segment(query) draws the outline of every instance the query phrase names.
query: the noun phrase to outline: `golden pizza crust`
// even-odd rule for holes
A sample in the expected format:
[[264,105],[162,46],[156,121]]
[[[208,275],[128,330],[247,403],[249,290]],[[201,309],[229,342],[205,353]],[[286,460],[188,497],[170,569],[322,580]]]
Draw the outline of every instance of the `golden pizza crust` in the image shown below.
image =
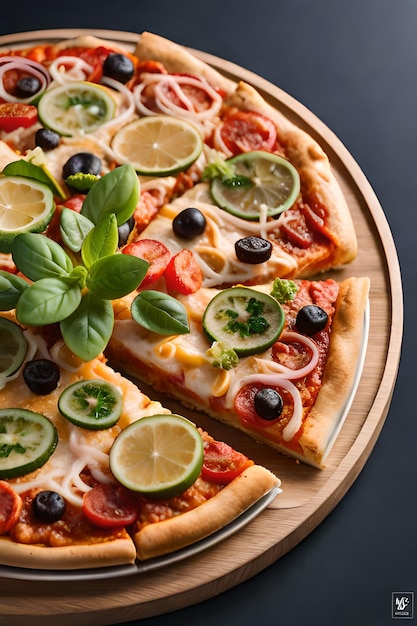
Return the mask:
[[235,90],[236,86],[235,82],[225,77],[219,72],[207,64],[196,57],[183,46],[161,36],[145,31],[140,36],[135,51],[135,55],[141,60],[152,60],[161,62],[169,73],[185,73],[194,74],[204,78],[210,83],[212,87],[222,90],[227,94],[231,93]]
[[133,542],[126,532],[126,537],[100,543],[86,544],[76,544],[65,546],[56,546],[50,547],[37,544],[33,545],[14,542],[7,536],[0,537],[0,564],[8,566],[44,570],[72,570],[134,564],[136,557],[136,550]]
[[138,558],[144,560],[164,555],[186,547],[199,541],[217,531],[222,529],[249,508],[274,487],[280,485],[279,479],[267,469],[257,465],[252,465],[237,478],[227,485],[213,497],[200,506],[185,513],[161,522],[147,525],[134,536]]

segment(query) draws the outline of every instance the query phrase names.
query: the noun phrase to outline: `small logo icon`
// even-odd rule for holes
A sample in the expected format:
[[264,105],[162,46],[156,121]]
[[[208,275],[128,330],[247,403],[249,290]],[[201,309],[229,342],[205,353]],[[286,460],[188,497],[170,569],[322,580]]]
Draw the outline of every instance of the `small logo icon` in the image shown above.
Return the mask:
[[392,592],[392,618],[401,619],[413,619],[414,615],[414,592]]

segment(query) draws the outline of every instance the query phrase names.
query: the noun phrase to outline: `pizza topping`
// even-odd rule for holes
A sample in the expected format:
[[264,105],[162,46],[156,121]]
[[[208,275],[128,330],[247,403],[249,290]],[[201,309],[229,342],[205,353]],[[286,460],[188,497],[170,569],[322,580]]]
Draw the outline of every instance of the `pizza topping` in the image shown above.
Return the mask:
[[258,150],[264,150],[271,153],[276,147],[277,134],[275,125],[270,119],[263,115],[252,111],[237,111],[232,110],[222,120],[220,124],[216,126],[213,139],[215,147],[229,157],[243,153]]
[[[0,317],[0,389],[7,382],[7,378],[19,370],[28,352],[28,343],[21,327],[10,320]],[[0,274],[0,286],[2,278]],[[11,288],[13,287],[11,282]]]
[[125,55],[118,53],[111,53],[105,60],[103,64],[103,74],[122,83],[126,83],[133,77],[135,69],[132,60]]
[[189,207],[184,209],[177,214],[173,220],[172,226],[174,233],[179,237],[187,239],[191,239],[200,235],[203,233],[206,227],[206,219],[203,213],[197,208],[193,207]]
[[138,505],[134,496],[126,489],[120,485],[116,485],[113,483],[100,484],[100,483],[84,494],[82,509],[84,514],[90,522],[97,526],[105,528],[124,527],[133,523],[136,519],[138,515]]
[[7,102],[16,103],[30,103],[34,98],[42,93],[50,83],[50,77],[48,72],[43,65],[28,58],[19,58],[12,56],[4,56],[0,58],[0,98]]
[[131,306],[131,314],[133,319],[141,326],[153,332],[164,335],[181,334],[189,333],[189,323],[186,309],[181,302],[168,294],[159,291],[151,290],[144,290],[135,298]]
[[46,151],[55,149],[59,145],[60,139],[60,135],[54,131],[44,128],[40,128],[36,131],[35,138],[35,144],[39,147]]
[[58,408],[62,415],[71,422],[83,428],[94,430],[99,430],[109,428],[117,422],[122,412],[123,401],[122,396],[118,389],[113,385],[103,380],[81,380],[68,386],[61,394],[58,401]]
[[50,222],[54,213],[55,205],[53,193],[45,184],[19,176],[2,176],[0,180],[0,252],[11,252],[12,245],[15,238],[19,233],[28,232],[42,232]]
[[223,209],[245,220],[261,220],[263,211],[269,217],[277,216],[293,205],[296,200],[300,190],[300,182],[299,175],[295,167],[286,159],[278,155],[261,151],[256,151],[241,154],[227,161],[233,168],[235,175],[231,178],[216,176],[211,180],[210,191],[214,202]]
[[281,415],[283,408],[283,401],[281,395],[275,390],[269,387],[265,387],[256,392],[254,399],[254,406],[255,410],[260,417],[266,420],[275,420]]
[[64,498],[55,491],[45,490],[37,493],[32,502],[33,511],[34,515],[39,521],[47,523],[52,523],[61,519],[65,512],[66,508],[66,504]]
[[216,484],[226,485],[236,479],[244,470],[254,464],[252,460],[248,459],[245,455],[235,450],[229,445],[221,441],[218,441],[214,440],[205,441],[204,446],[204,459],[201,474],[203,479]]
[[220,341],[232,347],[240,357],[263,352],[277,340],[282,331],[285,319],[283,309],[276,300],[268,295],[246,287],[233,287],[219,292],[209,303],[203,315],[203,330],[212,341]]
[[45,395],[50,393],[57,387],[60,377],[60,369],[52,360],[43,358],[28,361],[26,362],[22,372],[24,380],[31,391],[38,395]]
[[11,478],[24,475],[44,465],[56,448],[58,437],[56,429],[52,422],[42,415],[25,409],[15,408],[0,409],[0,478]]
[[324,309],[316,305],[306,305],[297,312],[296,323],[297,328],[300,332],[310,336],[315,334],[325,328],[328,322],[328,315]]
[[12,103],[7,102],[5,103],[0,103],[0,130],[9,133],[19,128],[27,128],[35,124],[38,119],[38,113],[36,107],[30,104]]
[[167,247],[160,241],[152,239],[140,239],[126,245],[122,250],[122,254],[128,254],[145,260],[149,265],[145,276],[140,285],[141,289],[150,285],[158,280],[164,272],[171,258],[171,254]]
[[63,164],[63,175],[64,179],[79,173],[87,174],[91,174],[94,176],[100,176],[102,169],[102,163],[100,158],[89,152],[81,152],[73,155]]
[[252,264],[257,264],[265,262],[271,257],[272,251],[272,244],[267,240],[260,237],[253,236],[249,236],[240,239],[235,242],[235,250],[237,258],[242,262]]
[[106,87],[92,83],[74,81],[52,88],[44,93],[38,103],[38,112],[39,118],[44,126],[51,129],[64,136],[75,136],[93,132],[113,118],[116,111],[116,103],[110,92]]
[[192,251],[188,249],[184,249],[172,256],[163,274],[168,292],[171,293],[178,293],[184,295],[188,295],[197,292],[203,284],[203,273]]
[[203,462],[203,442],[199,431],[189,420],[173,414],[144,417],[129,425],[117,436],[110,450],[110,468],[117,480],[131,490],[148,496],[162,498],[178,495],[192,485],[200,474]]
[[22,502],[21,498],[11,486],[5,480],[0,480],[0,535],[7,533],[12,528],[19,518],[22,507]]
[[121,128],[115,135],[112,141],[111,147],[119,163],[130,163],[139,174],[150,176],[167,176],[174,175],[189,168],[196,160],[202,151],[203,143],[201,136],[194,126],[185,120],[165,115],[139,118]]

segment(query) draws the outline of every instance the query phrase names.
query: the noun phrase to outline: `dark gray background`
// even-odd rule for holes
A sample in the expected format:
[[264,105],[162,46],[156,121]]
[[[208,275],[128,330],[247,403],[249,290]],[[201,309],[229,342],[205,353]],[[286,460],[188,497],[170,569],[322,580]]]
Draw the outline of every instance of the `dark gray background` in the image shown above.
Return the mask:
[[286,556],[250,580],[217,597],[174,613],[140,621],[141,626],[165,626],[182,622],[208,626],[254,626],[298,626],[302,624],[382,626],[399,623],[391,619],[391,592],[417,592],[417,539],[416,473],[417,411],[415,407],[416,363],[416,334],[413,323],[417,313],[415,282],[417,254],[417,157],[417,0],[184,0],[119,0],[113,3],[94,0],[57,3],[23,0],[8,3],[0,12],[0,34],[47,28],[96,28],[135,31],[149,30],[238,64],[276,84],[305,105],[339,137],[357,161],[376,192],[392,230],[402,269],[405,297],[405,329],[402,361],[391,408],[379,439],[367,464],[343,500],[316,530]]

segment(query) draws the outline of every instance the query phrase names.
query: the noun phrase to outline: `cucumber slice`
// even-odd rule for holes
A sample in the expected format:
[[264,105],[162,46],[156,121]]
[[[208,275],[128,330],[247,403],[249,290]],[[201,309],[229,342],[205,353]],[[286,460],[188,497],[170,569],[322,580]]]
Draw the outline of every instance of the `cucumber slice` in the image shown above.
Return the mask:
[[53,423],[44,416],[26,409],[14,408],[0,409],[0,479],[13,478],[27,474],[43,466],[55,450],[58,440],[57,431]]
[[262,352],[269,348],[279,337],[284,325],[285,315],[281,306],[272,296],[246,287],[234,287],[224,290],[217,294],[209,303],[203,315],[203,329],[210,340],[224,343],[233,349],[240,356],[246,356]]
[[8,319],[0,317],[0,378],[6,377],[15,373],[21,366],[26,356],[27,352],[28,344],[21,327]]
[[97,379],[90,380],[82,380],[72,384],[63,391],[58,400],[58,409],[64,417],[74,424],[83,428],[94,430],[99,430],[109,428],[117,422],[121,414],[123,402],[121,394],[115,386],[103,380]]

